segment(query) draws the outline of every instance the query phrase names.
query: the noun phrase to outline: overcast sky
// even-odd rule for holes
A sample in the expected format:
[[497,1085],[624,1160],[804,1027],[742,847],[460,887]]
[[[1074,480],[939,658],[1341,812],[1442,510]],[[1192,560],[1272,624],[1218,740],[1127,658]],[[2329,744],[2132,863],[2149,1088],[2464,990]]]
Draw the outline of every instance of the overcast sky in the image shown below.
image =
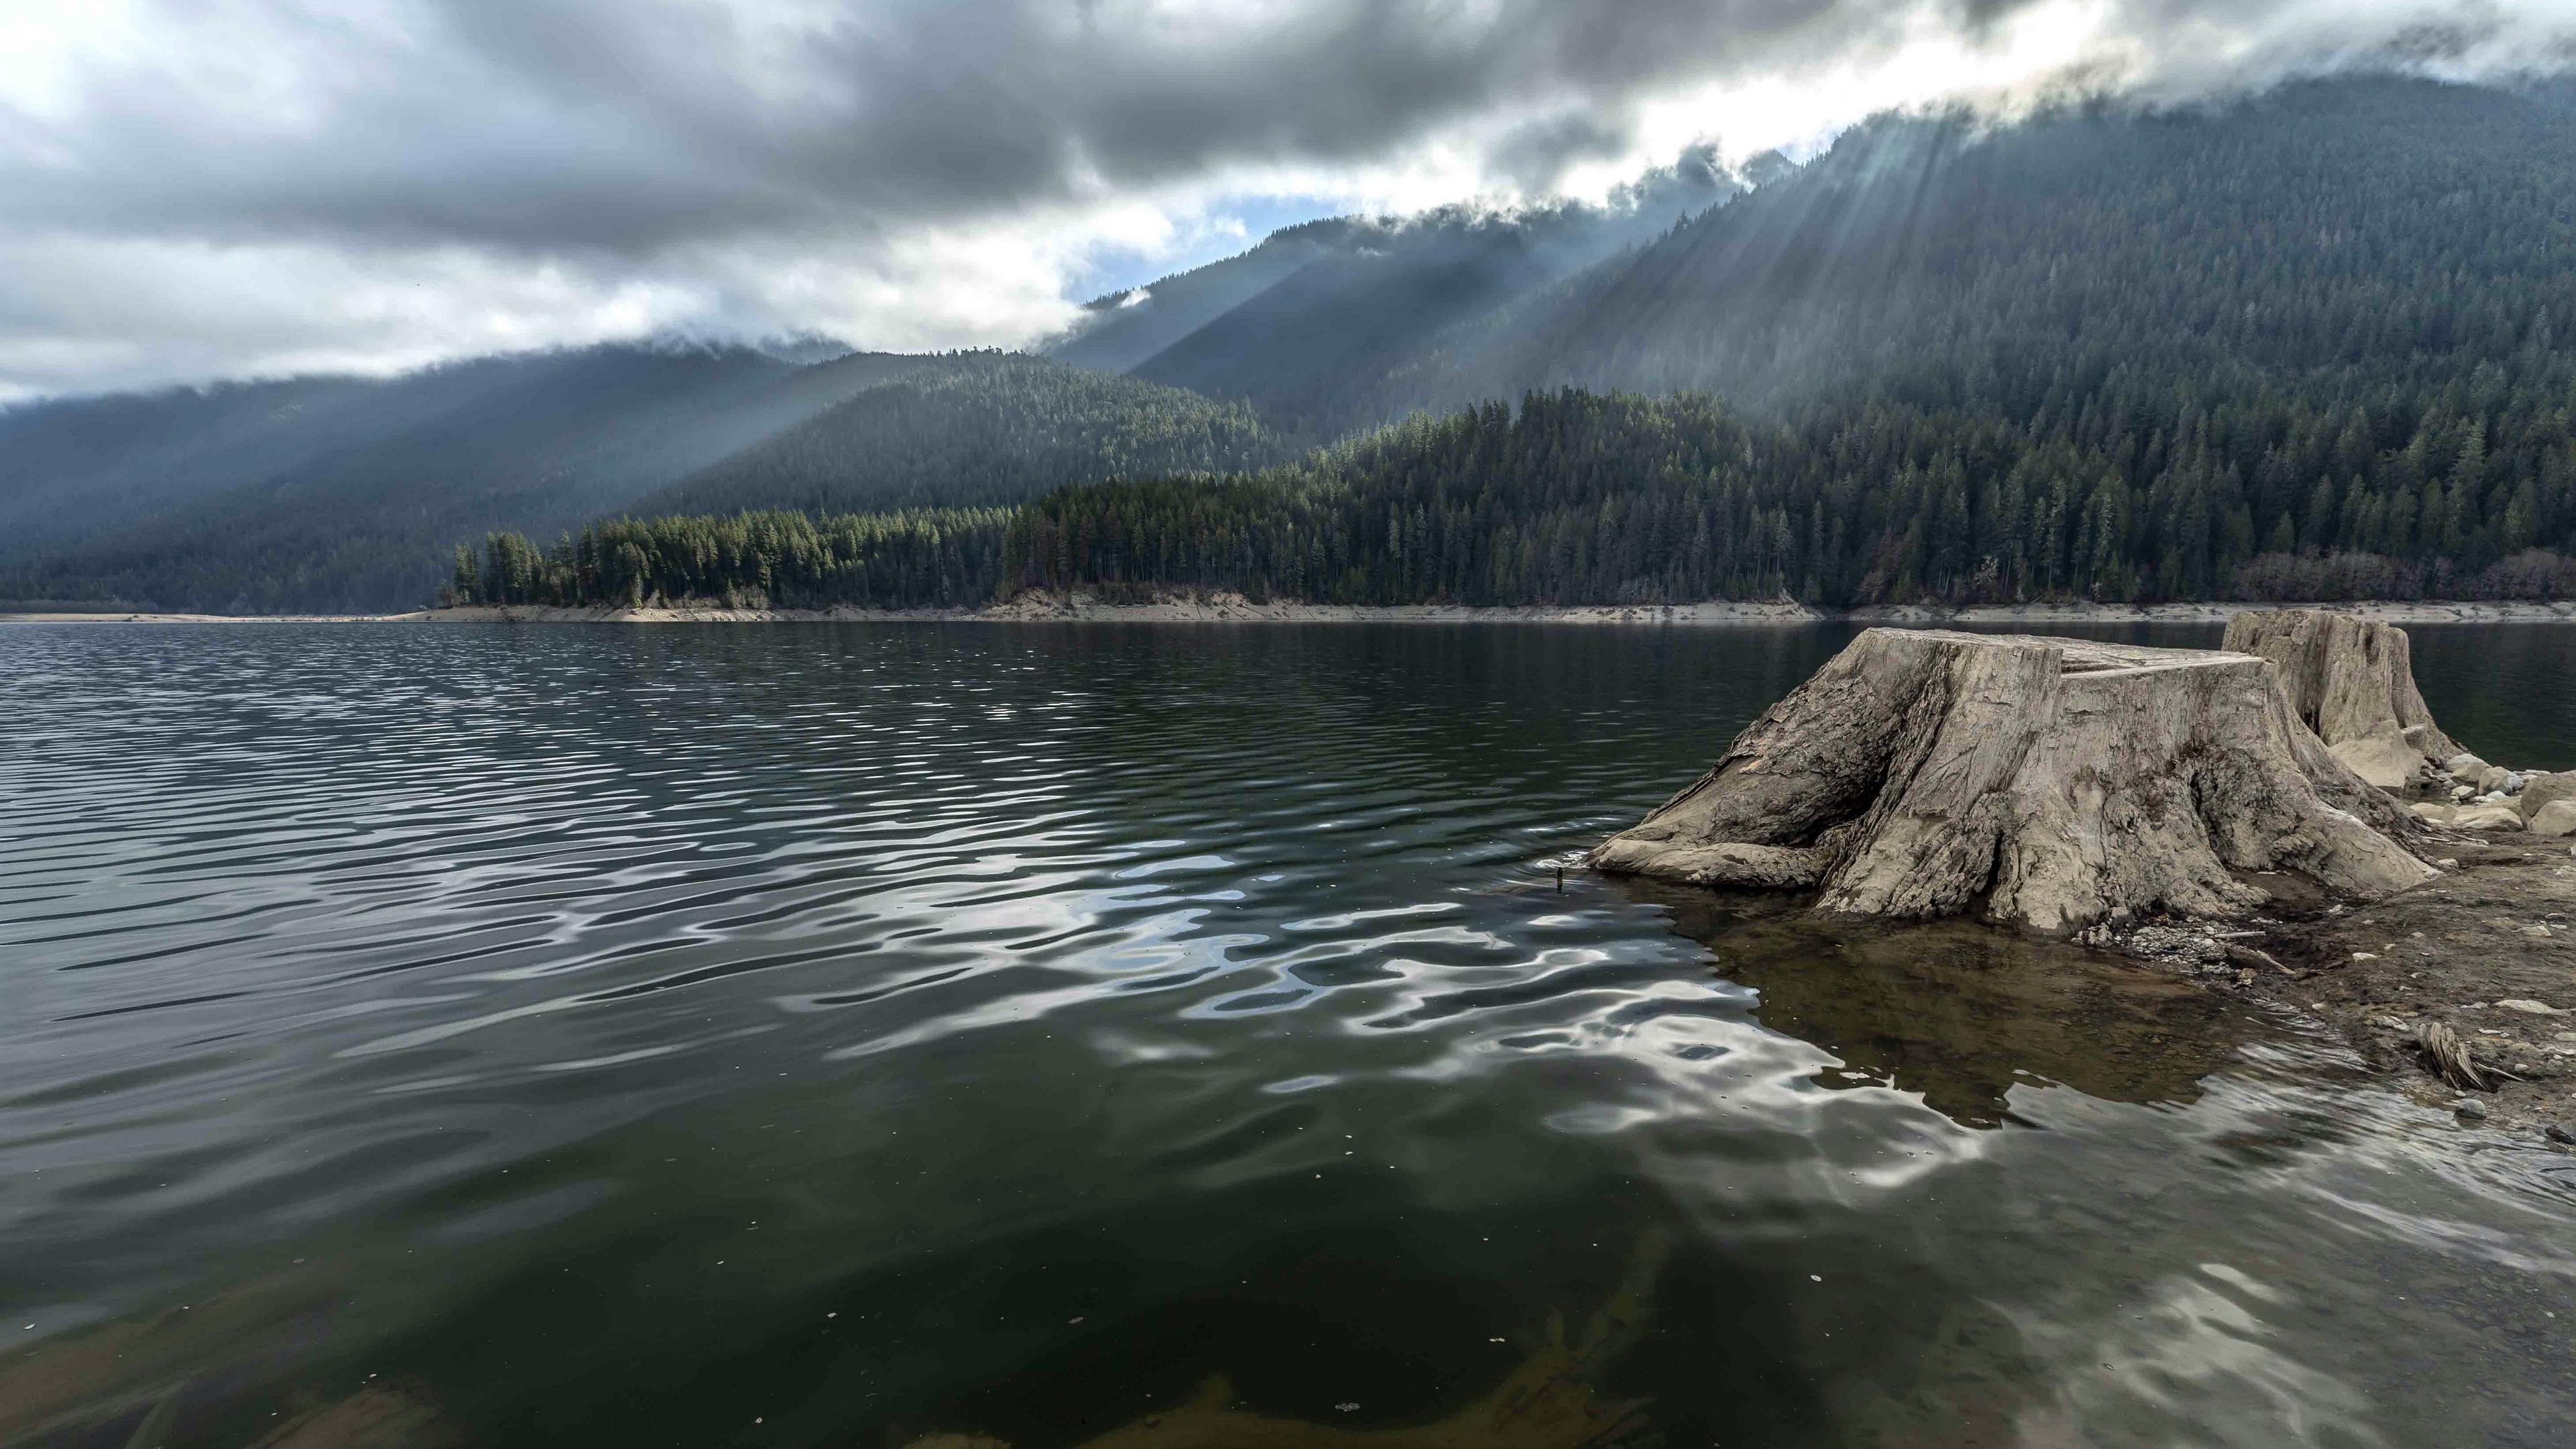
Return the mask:
[[740,337],[814,330],[890,350],[1024,342],[1063,324],[1083,296],[1242,248],[1275,224],[1333,212],[1603,193],[1703,139],[1731,157],[1812,146],[1872,110],[1960,97],[2003,107],[2066,86],[2181,99],[2359,63],[2480,77],[2565,67],[2576,54],[2576,0],[1567,0],[9,0],[0,7],[0,399],[242,375],[404,368],[454,355],[663,333]]

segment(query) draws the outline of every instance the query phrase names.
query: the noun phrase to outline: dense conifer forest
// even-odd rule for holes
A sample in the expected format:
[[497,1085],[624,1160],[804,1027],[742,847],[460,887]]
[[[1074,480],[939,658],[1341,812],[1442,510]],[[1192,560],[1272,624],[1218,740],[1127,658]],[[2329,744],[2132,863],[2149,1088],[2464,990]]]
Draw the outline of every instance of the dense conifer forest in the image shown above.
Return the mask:
[[[560,544],[539,567],[530,544],[505,535],[459,569],[459,598],[562,603],[629,603],[694,596],[795,606],[952,607],[1035,587],[1127,599],[1197,589],[1333,603],[1631,604],[1784,597],[1838,606],[1936,600],[2576,596],[2576,445],[2565,391],[2552,409],[2464,389],[2437,397],[2421,414],[2313,420],[2288,412],[2138,418],[2127,428],[2032,430],[1879,405],[1793,424],[1749,421],[1704,395],[1655,399],[1567,390],[1399,425],[1263,473],[1128,480],[1056,490],[1013,510],[958,510],[807,522],[798,514],[617,523]],[[2270,488],[2247,487],[2238,457],[2263,459]]]

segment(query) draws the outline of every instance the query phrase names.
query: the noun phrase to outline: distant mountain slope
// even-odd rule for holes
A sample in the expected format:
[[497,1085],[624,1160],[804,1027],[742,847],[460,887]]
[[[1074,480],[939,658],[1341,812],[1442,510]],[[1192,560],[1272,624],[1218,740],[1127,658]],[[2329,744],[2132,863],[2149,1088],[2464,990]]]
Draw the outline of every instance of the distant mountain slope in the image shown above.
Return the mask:
[[1467,220],[1384,230],[1381,247],[1362,244],[1330,250],[1135,367],[1135,375],[1216,395],[1252,398],[1268,410],[1313,420],[1329,430],[1355,423],[1351,402],[1381,372],[1446,327],[1496,307],[1566,271],[1566,253],[1532,225],[1507,221]]
[[1131,371],[1168,347],[1346,243],[1353,222],[1344,218],[1330,218],[1281,229],[1242,254],[1095,300],[1072,330],[1044,347],[1046,355],[1074,365],[1115,372]]
[[548,533],[624,504],[922,360],[866,353],[803,367],[746,347],[618,347],[475,360],[392,380],[310,379],[38,404],[0,414],[0,598],[106,597],[210,609],[369,609],[427,599],[441,576],[436,555],[458,536],[498,527]]
[[2083,396],[2115,374],[2192,378],[2201,391],[2340,373],[2373,387],[2391,378],[2460,378],[2533,345],[2552,350],[2576,307],[2576,110],[2564,85],[2521,93],[2376,78],[2302,84],[2220,107],[2149,116],[2094,109],[1991,130],[1966,120],[1881,120],[1852,131],[1800,172],[1705,213],[1640,252],[1611,261],[1389,371],[1381,408],[1447,408],[1563,383],[1662,393],[1683,387],[1784,404],[1842,386],[1925,405],[1996,408],[2021,418]]
[[981,353],[937,359],[863,391],[632,505],[635,513],[726,513],[786,508],[814,512],[1014,501],[1062,484],[1114,476],[1233,470],[1262,466],[1287,456],[1292,447],[1242,403],[1220,403],[1180,389],[1017,354]]
[[1666,230],[1681,217],[1738,192],[1742,185],[1701,151],[1649,174],[1603,207],[1569,203],[1502,214],[1460,205],[1409,218],[1340,217],[1283,229],[1243,255],[1095,302],[1085,323],[1047,349],[1057,359],[1114,369],[1214,396],[1248,398],[1269,415],[1330,433],[1373,420],[1380,376],[1441,333]]

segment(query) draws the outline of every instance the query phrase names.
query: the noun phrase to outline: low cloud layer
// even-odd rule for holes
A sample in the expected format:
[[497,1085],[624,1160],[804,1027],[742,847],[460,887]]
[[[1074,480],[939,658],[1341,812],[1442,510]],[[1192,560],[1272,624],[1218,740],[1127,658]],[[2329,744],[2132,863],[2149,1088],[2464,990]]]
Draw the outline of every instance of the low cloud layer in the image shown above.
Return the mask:
[[1730,156],[1812,141],[1874,109],[1958,96],[2001,105],[2069,87],[2182,99],[2340,67],[2395,64],[2458,77],[2557,69],[2576,59],[2576,16],[2559,0],[1907,0],[800,0],[17,0],[0,36],[0,397],[287,371],[396,369],[455,355],[668,332],[753,336],[817,329],[888,349],[1020,342],[1062,324],[1087,283],[1246,242],[1235,217],[1281,195],[1375,210],[1484,197],[1606,196],[1645,167],[1711,140]]

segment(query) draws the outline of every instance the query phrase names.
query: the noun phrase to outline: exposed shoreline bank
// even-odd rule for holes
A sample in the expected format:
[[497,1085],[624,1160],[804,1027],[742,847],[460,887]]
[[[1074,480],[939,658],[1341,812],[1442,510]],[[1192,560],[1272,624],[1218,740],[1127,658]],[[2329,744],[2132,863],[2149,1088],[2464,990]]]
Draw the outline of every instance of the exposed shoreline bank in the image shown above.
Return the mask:
[[976,609],[885,610],[848,608],[817,610],[729,608],[714,604],[645,607],[475,606],[378,614],[231,615],[119,611],[0,613],[0,623],[79,622],[198,623],[734,623],[871,622],[1305,624],[1350,623],[1457,624],[1490,623],[1704,627],[1801,625],[1814,623],[2091,625],[2145,623],[2218,624],[2247,609],[2313,608],[2396,624],[2489,623],[2576,623],[2576,600],[2547,603],[2468,601],[2387,601],[2297,604],[2194,602],[2142,606],[2066,603],[1946,607],[1914,605],[1829,609],[1788,602],[1711,602],[1687,605],[1524,607],[1316,605],[1292,602],[1253,603],[1236,595],[1218,594],[1140,604],[1108,604],[1078,594],[1070,599],[1035,595]]

